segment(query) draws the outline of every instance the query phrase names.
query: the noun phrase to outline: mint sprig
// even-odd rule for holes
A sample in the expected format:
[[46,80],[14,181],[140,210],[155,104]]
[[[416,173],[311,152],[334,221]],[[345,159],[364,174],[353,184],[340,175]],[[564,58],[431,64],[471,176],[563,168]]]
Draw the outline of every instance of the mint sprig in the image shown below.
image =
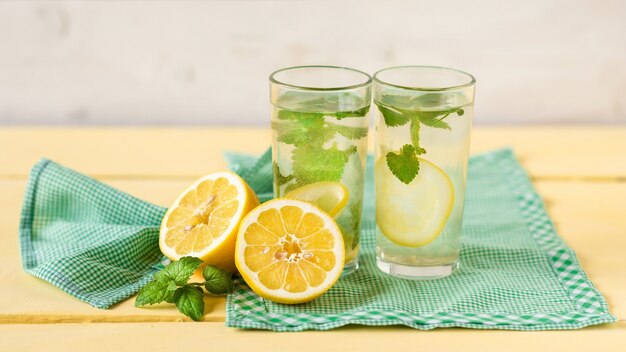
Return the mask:
[[393,108],[386,107],[382,105],[378,105],[379,110],[382,114],[386,125],[390,127],[395,127],[404,125],[410,121],[410,117],[409,114],[403,113]]
[[201,283],[188,283],[188,281],[193,274],[201,265],[203,261],[198,258],[188,256],[172,263],[154,275],[153,280],[148,283],[139,291],[135,303],[135,307],[141,307],[156,304],[163,302],[174,303],[180,312],[189,317],[195,321],[201,320],[204,313],[204,291],[202,287],[206,288],[208,292],[217,295],[225,294],[232,290],[232,278],[231,274],[219,268],[212,266],[206,266],[203,271],[203,276],[206,281]]
[[345,166],[351,154],[356,152],[356,146],[349,147],[345,150],[340,150],[336,143],[328,148],[324,148],[319,145],[315,145],[301,146],[295,149],[292,154],[293,166],[293,174],[297,181],[298,186],[300,186],[315,182],[326,181],[332,181],[337,182],[341,180]]
[[[368,127],[354,127],[344,125],[334,121],[350,117],[364,117],[370,109],[367,107],[355,110],[332,113],[314,112],[301,112],[282,109],[277,112],[276,120],[272,121],[272,127],[277,141],[294,146],[292,154],[293,172],[288,175],[281,174],[276,164],[274,165],[275,185],[278,189],[287,184],[285,191],[313,182],[324,181],[340,181],[346,164],[352,154],[357,151],[353,146],[344,150],[338,148],[337,144],[328,145],[333,138],[340,136],[350,140],[357,140],[367,137]],[[321,101],[312,101],[321,107],[328,102]]]
[[417,157],[415,147],[410,144],[406,144],[401,148],[400,153],[388,152],[386,156],[387,165],[391,172],[403,183],[408,184],[417,176],[420,167],[419,160]]
[[200,321],[204,314],[204,290],[200,287],[187,284],[175,290],[174,298],[175,304],[179,311],[190,318],[195,321]]
[[[385,105],[377,101],[376,103],[387,127],[397,127],[405,125],[410,122],[409,130],[410,132],[411,144],[406,144],[397,152],[388,152],[386,156],[387,165],[390,171],[402,182],[408,184],[416,177],[419,172],[419,160],[418,156],[426,153],[425,149],[420,146],[420,126],[424,125],[435,128],[451,130],[450,126],[444,119],[454,113],[461,117],[465,114],[463,108],[453,108],[448,110],[434,111],[413,110],[394,106]],[[387,96],[382,99],[386,103],[392,103],[404,106],[411,102],[415,103],[415,99],[406,97],[396,96]],[[433,95],[427,94],[421,98],[420,102],[429,105],[433,105],[439,101],[440,97]]]

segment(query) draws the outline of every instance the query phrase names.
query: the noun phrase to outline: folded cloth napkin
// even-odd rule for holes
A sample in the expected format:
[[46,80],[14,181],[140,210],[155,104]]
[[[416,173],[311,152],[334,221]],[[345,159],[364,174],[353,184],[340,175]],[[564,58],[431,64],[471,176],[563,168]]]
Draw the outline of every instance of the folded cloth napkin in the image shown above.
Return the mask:
[[75,297],[99,308],[106,308],[136,293],[162,266],[163,259],[158,243],[160,221],[167,210],[131,196],[49,160],[42,159],[32,169],[26,190],[21,217],[20,240],[22,262],[25,271],[58,287]]
[[[372,159],[368,161],[362,230],[361,267],[357,272],[342,278],[325,294],[312,302],[298,305],[282,305],[260,298],[241,281],[237,282],[235,291],[227,297],[227,326],[282,331],[326,330],[349,324],[376,325],[404,325],[419,329],[431,329],[439,327],[462,327],[483,329],[538,330],[575,328],[616,321],[609,312],[605,300],[588,279],[579,264],[574,253],[557,235],[538,194],[510,150],[501,150],[473,157],[470,161],[462,237],[461,268],[448,278],[428,281],[412,281],[393,278],[379,272],[375,263],[375,222]],[[271,197],[271,157],[267,153],[259,159],[243,155],[229,155],[231,168],[254,185],[266,185],[261,190],[265,198]]]

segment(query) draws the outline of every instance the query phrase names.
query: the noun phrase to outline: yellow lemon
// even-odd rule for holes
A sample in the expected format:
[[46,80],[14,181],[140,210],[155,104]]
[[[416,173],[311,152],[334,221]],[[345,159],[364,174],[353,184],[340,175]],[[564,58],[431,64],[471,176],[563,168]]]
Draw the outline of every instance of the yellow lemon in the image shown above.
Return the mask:
[[291,191],[283,196],[286,198],[296,199],[312,203],[319,207],[330,215],[334,217],[344,208],[348,201],[349,197],[348,189],[342,184],[338,182],[317,182],[300,187]]
[[344,264],[344,245],[341,233],[336,223],[327,213],[310,203],[292,199],[279,198],[263,204],[254,209],[243,219],[238,232],[235,254],[235,261],[240,274],[253,291],[264,298],[281,303],[292,304],[306,302],[317,298],[329,289],[341,275]]
[[184,256],[193,256],[198,257],[208,264],[217,266],[227,271],[235,272],[234,253],[237,231],[242,218],[259,203],[257,196],[242,178],[231,172],[217,172],[202,177],[185,190],[168,210],[161,223],[159,243],[161,251],[170,259],[177,260]]
[[427,160],[420,158],[420,169],[418,175],[408,184],[404,184],[389,171],[384,158],[380,158],[376,165],[376,217],[377,225],[386,237],[392,241],[403,246],[416,247],[425,245],[436,239],[443,229],[454,205],[454,189],[449,177],[442,169]]

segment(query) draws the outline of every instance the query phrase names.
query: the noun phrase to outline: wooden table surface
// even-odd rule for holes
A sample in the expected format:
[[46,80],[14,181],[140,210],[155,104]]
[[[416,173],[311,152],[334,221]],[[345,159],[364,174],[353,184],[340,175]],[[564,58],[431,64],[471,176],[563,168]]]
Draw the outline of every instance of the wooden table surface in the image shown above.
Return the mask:
[[192,323],[170,306],[144,309],[134,308],[134,299],[127,300],[108,310],[95,309],[47,283],[24,273],[20,263],[17,237],[22,197],[29,170],[42,155],[148,201],[167,207],[194,178],[226,167],[221,155],[224,150],[260,153],[268,146],[270,137],[269,130],[248,128],[124,128],[114,127],[82,128],[0,128],[0,277],[2,281],[0,293],[0,351],[55,349],[100,351],[113,348],[129,350],[203,348],[219,351],[243,351],[316,350],[324,341],[324,346],[341,346],[359,351],[380,351],[391,348],[427,349],[431,351],[461,348],[465,351],[482,350],[487,351],[545,349],[545,343],[577,349],[626,346],[626,160],[626,127],[562,126],[532,127],[477,127],[473,134],[471,152],[476,153],[508,146],[513,148],[542,196],[561,236],[577,253],[584,270],[608,301],[611,311],[620,320],[616,323],[573,331],[526,332],[456,329],[419,331],[403,327],[345,327],[329,332],[275,333],[263,331],[244,331],[224,327],[225,303],[223,298],[207,298],[205,322]]

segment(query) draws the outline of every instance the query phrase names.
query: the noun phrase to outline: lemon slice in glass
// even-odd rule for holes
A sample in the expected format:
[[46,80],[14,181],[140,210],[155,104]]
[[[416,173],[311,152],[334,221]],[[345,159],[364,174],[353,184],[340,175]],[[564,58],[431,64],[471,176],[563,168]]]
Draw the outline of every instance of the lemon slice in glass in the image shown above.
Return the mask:
[[442,169],[427,160],[420,158],[420,169],[418,175],[408,184],[403,183],[392,174],[387,166],[384,158],[380,158],[375,165],[376,171],[376,219],[378,227],[388,239],[397,244],[410,247],[418,247],[426,245],[437,238],[443,229],[454,205],[454,189],[449,177]]
[[344,208],[348,201],[349,197],[349,191],[344,185],[338,182],[318,182],[306,185],[293,190],[284,195],[285,198],[295,199],[309,202],[319,207],[330,215],[334,217]]

